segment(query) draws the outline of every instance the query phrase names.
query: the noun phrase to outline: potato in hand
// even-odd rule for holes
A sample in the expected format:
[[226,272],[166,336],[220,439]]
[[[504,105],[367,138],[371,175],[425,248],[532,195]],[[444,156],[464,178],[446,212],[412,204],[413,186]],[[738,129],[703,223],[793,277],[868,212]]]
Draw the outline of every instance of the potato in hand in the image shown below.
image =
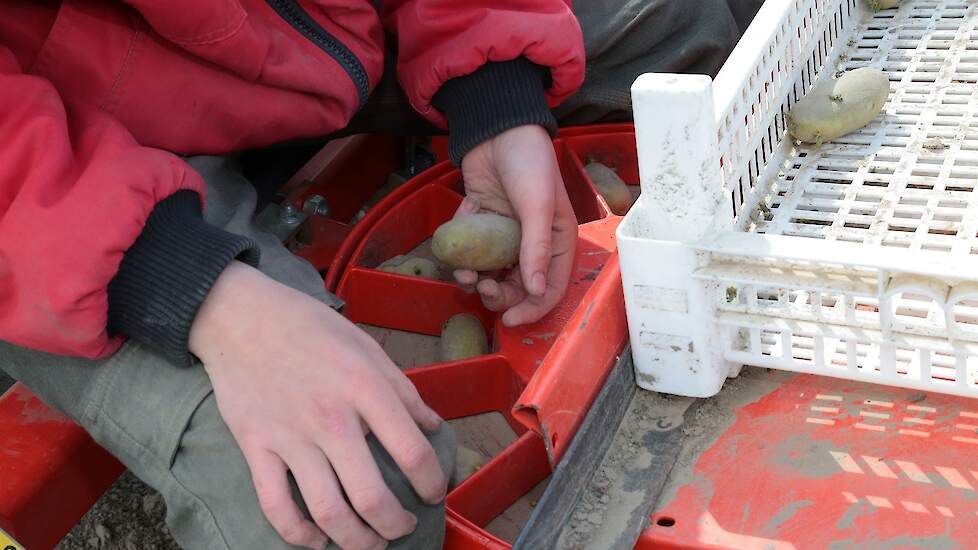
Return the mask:
[[517,221],[507,217],[492,213],[477,213],[456,218],[444,223],[435,231],[431,245],[433,253],[438,260],[452,268],[476,271],[492,271],[509,267],[518,262],[521,239],[521,228]]

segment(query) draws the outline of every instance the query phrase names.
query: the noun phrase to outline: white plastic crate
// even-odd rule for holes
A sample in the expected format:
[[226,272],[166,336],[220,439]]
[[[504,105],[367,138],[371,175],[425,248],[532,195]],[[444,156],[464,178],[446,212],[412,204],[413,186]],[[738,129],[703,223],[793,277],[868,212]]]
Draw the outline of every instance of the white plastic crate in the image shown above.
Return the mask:
[[[617,231],[632,348],[640,386],[661,392],[704,397],[715,394],[745,364],[967,396],[978,396],[978,133],[978,3],[964,0],[904,0],[900,7],[873,13],[863,0],[768,0],[714,81],[705,76],[645,74],[632,87],[642,194]],[[833,78],[838,71],[867,66],[880,68],[888,74],[892,88],[883,115],[860,131],[817,147],[796,145],[785,134],[785,113],[818,79]]]

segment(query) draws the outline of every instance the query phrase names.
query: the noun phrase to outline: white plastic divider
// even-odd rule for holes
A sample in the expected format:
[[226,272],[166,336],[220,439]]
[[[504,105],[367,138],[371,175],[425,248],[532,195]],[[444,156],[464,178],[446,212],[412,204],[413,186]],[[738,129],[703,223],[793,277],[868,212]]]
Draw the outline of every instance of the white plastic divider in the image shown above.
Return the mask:
[[[642,194],[617,231],[632,347],[639,385],[656,391],[702,397],[711,396],[746,364],[978,397],[978,129],[971,129],[978,101],[978,4],[947,0],[905,0],[899,8],[870,13],[862,0],[767,0],[715,80],[691,75],[642,75],[632,88]],[[795,145],[786,136],[786,114],[817,81],[863,65],[885,69],[892,83],[885,114],[863,130],[819,147]]]

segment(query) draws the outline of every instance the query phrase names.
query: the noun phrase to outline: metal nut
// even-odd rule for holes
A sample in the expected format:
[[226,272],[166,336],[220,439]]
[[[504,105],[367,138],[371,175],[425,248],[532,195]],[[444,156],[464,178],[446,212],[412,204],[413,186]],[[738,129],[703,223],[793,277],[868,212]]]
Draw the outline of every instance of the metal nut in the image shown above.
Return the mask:
[[320,195],[311,195],[305,199],[303,206],[303,210],[306,214],[324,217],[328,217],[330,213],[330,209],[324,197]]
[[291,225],[299,222],[301,217],[299,211],[290,203],[283,203],[279,212],[279,217],[282,223]]

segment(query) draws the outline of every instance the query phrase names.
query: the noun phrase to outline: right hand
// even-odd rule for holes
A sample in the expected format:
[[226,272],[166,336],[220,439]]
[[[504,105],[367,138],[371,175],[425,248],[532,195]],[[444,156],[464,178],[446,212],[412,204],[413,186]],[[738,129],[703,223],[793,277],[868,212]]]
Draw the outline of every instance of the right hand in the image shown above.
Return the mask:
[[[190,350],[201,359],[212,382],[219,410],[247,460],[262,510],[286,543],[321,549],[331,540],[346,550],[384,548],[388,542],[413,532],[418,519],[404,509],[386,485],[365,441],[365,433],[372,432],[393,458],[421,498],[432,504],[442,501],[448,485],[435,453],[419,426],[434,432],[442,421],[421,399],[416,389],[373,339],[339,314],[309,296],[278,283],[245,264],[233,261],[212,287],[191,328]],[[305,520],[290,493],[286,472],[290,469],[314,521]]]

